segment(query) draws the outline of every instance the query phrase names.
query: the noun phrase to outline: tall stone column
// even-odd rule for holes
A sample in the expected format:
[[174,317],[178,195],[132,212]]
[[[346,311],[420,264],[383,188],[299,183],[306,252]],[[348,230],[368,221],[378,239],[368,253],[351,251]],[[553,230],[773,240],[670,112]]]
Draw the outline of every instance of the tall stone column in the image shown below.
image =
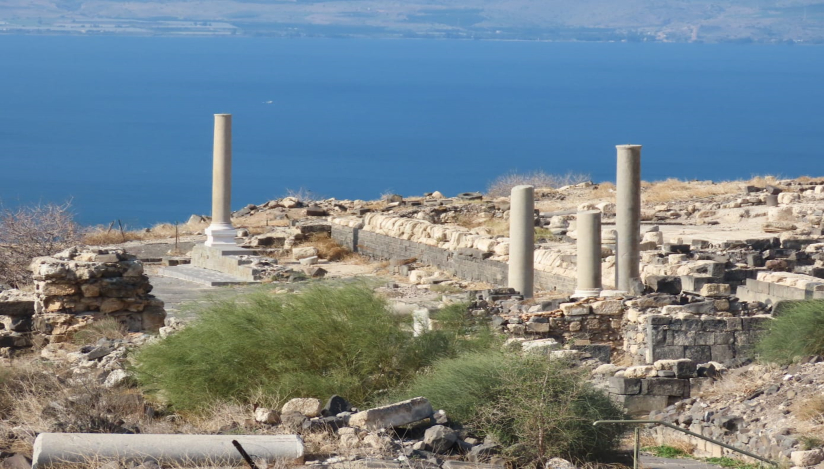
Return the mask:
[[597,297],[602,289],[601,250],[601,212],[597,210],[578,212],[576,225],[577,239],[577,284],[574,296],[578,298]]
[[231,173],[232,151],[231,114],[215,114],[213,158],[212,214],[212,220],[210,225],[205,231],[207,235],[206,246],[222,248],[237,247],[235,240],[235,230],[231,223]]
[[616,288],[621,291],[630,292],[635,280],[640,279],[640,256],[639,252],[640,236],[641,192],[641,145],[617,145],[617,189],[616,220],[617,235]]
[[531,298],[533,294],[534,270],[534,186],[522,185],[513,188],[511,192],[510,207],[510,247],[508,277],[508,287],[513,288],[526,298]]

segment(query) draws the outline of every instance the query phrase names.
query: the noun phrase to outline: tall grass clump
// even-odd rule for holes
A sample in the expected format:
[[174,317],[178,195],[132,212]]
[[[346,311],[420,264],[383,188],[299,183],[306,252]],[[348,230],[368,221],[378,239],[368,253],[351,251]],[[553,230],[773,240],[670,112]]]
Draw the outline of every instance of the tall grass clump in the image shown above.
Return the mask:
[[228,301],[215,303],[203,311],[198,321],[176,334],[143,349],[136,357],[136,376],[146,390],[163,398],[179,410],[199,410],[217,401],[247,402],[255,396],[263,395],[269,398],[314,397],[323,399],[337,393],[359,406],[372,401],[377,394],[405,383],[420,369],[429,365],[439,358],[455,354],[460,336],[450,331],[434,331],[413,339],[407,318],[390,313],[385,301],[362,284],[337,288],[316,286],[294,295],[274,295],[259,293],[246,298],[244,302]]
[[813,300],[789,303],[774,312],[775,317],[762,337],[756,345],[756,351],[762,360],[780,364],[787,364],[800,357],[812,355],[824,355],[824,301]]
[[448,415],[479,435],[492,435],[507,448],[505,452],[519,468],[538,463],[542,466],[548,459],[558,456],[580,461],[614,448],[617,444],[623,429],[613,426],[595,427],[591,424],[598,419],[621,419],[625,415],[604,393],[592,387],[583,371],[562,360],[549,360],[545,357],[516,355],[489,351],[463,354],[459,356],[438,361],[429,372],[416,378],[401,397],[426,396],[436,408],[444,408]]
[[555,175],[546,173],[543,171],[538,170],[526,173],[520,173],[513,171],[498,177],[490,183],[487,189],[487,194],[491,197],[496,197],[509,196],[513,187],[520,185],[531,185],[537,188],[558,188],[563,186],[576,184],[590,180],[590,176],[586,174],[575,173],[571,172],[561,175]]

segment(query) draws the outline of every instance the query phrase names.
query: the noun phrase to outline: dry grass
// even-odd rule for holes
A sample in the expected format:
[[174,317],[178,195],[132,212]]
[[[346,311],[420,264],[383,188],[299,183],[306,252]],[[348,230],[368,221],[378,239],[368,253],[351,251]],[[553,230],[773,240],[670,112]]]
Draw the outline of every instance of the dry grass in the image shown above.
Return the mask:
[[815,395],[811,397],[799,402],[794,403],[792,407],[792,412],[798,419],[809,422],[815,425],[824,425],[824,396],[820,395]]
[[209,225],[205,223],[187,224],[181,224],[177,225],[168,223],[160,223],[147,230],[128,230],[126,226],[121,230],[119,226],[111,225],[107,227],[101,225],[92,228],[85,233],[82,238],[82,242],[87,245],[94,246],[104,246],[108,245],[119,244],[130,241],[137,241],[174,238],[176,236],[180,236],[189,235],[201,232]]
[[513,171],[504,175],[500,176],[490,183],[487,189],[487,195],[491,197],[496,197],[509,196],[513,187],[520,185],[531,185],[537,188],[558,188],[564,186],[577,184],[591,180],[589,175],[569,172],[563,175],[548,174],[542,171],[535,171],[527,173],[518,173]]
[[108,339],[112,340],[119,339],[123,339],[128,336],[127,328],[113,317],[106,317],[101,319],[96,320],[85,327],[75,332],[71,338],[71,342],[77,345],[93,344],[97,342],[101,339]]
[[743,186],[748,185],[763,187],[768,184],[775,185],[778,179],[774,176],[755,176],[749,180],[722,181],[714,183],[709,181],[685,181],[671,178],[664,181],[642,182],[642,198],[643,202],[652,204],[697,199],[717,196],[743,194]]
[[319,258],[331,261],[340,261],[348,258],[352,253],[340,245],[326,233],[318,233],[312,235],[308,241],[301,244],[301,246],[311,246],[317,248]]
[[701,396],[708,399],[735,396],[744,396],[749,395],[756,391],[759,387],[759,379],[770,369],[764,366],[757,366],[752,368],[732,370],[724,375],[703,392],[702,391]]

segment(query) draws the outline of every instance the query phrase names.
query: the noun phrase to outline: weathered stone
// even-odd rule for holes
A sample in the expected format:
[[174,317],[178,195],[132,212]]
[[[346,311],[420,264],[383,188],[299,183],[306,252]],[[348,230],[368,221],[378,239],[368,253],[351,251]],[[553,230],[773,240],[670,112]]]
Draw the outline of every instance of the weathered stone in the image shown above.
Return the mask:
[[382,428],[388,428],[410,424],[430,417],[434,412],[431,405],[427,399],[422,397],[417,397],[412,399],[381,407],[359,412],[351,416],[349,422],[351,426],[362,428],[369,430],[376,430]]
[[320,400],[315,398],[293,398],[284,405],[281,410],[281,414],[287,414],[293,412],[298,412],[310,418],[320,416],[321,414],[322,405]]
[[292,249],[292,255],[294,259],[301,259],[316,256],[319,254],[317,248],[310,246],[306,247],[296,247]]
[[425,432],[423,441],[436,453],[441,453],[445,452],[454,446],[458,439],[458,434],[453,430],[443,425],[436,425],[427,429]]
[[709,283],[702,286],[700,292],[702,296],[708,297],[727,296],[731,294],[731,287],[727,284]]
[[623,313],[623,303],[619,300],[606,300],[602,301],[597,301],[592,303],[591,307],[594,314],[599,315],[619,315]]
[[563,312],[565,316],[579,316],[591,314],[592,311],[590,305],[586,304],[572,303],[564,303],[560,305],[560,308]]
[[255,409],[254,416],[256,422],[262,423],[271,425],[280,423],[281,419],[279,414],[277,412],[265,407],[260,407]]
[[802,451],[794,451],[790,453],[790,458],[795,467],[807,467],[814,466],[824,461],[824,452],[820,449],[812,449],[814,450]]

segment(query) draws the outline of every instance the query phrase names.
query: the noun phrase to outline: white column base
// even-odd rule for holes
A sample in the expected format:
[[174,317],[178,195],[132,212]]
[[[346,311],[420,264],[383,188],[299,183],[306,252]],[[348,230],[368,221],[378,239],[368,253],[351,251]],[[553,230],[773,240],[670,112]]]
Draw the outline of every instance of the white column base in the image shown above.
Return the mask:
[[225,247],[228,248],[236,248],[237,246],[235,241],[236,231],[229,223],[224,225],[210,225],[205,231],[207,238],[205,245],[207,246],[221,248]]
[[601,293],[601,289],[585,289],[583,290],[576,290],[570,298],[592,298],[599,297]]

